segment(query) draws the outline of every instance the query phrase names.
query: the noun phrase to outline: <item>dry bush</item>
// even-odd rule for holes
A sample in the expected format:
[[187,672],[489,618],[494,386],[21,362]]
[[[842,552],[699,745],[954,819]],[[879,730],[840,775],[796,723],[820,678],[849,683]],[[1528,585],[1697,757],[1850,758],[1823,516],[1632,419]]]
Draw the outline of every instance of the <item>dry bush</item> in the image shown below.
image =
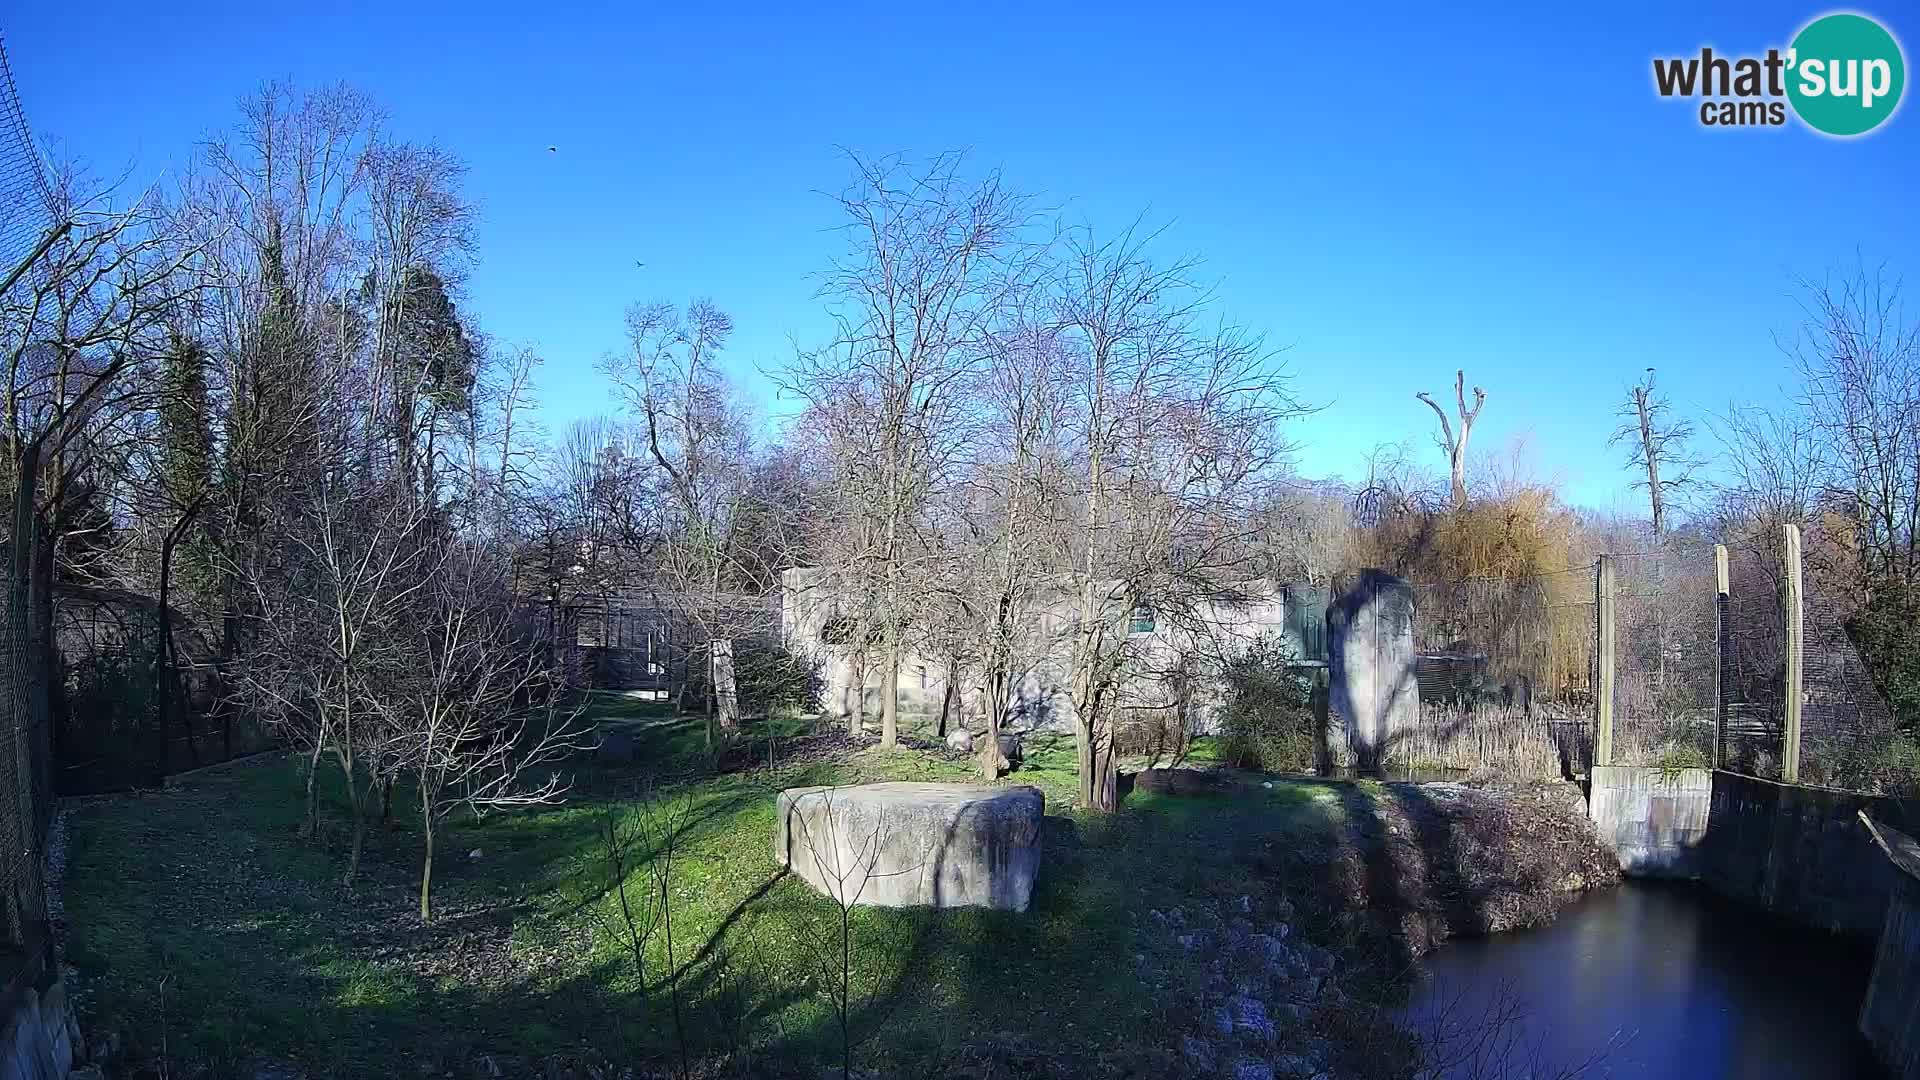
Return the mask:
[[1562,738],[1546,715],[1512,707],[1489,705],[1466,708],[1440,703],[1422,702],[1418,724],[1406,734],[1393,755],[1399,763],[1425,768],[1461,769],[1473,774],[1516,780],[1561,778],[1568,763]]

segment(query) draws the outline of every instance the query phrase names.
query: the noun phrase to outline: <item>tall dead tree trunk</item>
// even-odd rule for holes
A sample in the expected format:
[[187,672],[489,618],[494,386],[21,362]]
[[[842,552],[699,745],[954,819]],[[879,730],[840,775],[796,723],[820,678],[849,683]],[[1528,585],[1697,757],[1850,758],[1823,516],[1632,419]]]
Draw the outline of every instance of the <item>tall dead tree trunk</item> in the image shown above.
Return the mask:
[[1424,402],[1435,412],[1441,427],[1440,444],[1449,457],[1451,475],[1450,490],[1451,505],[1455,509],[1465,508],[1468,500],[1465,471],[1467,451],[1472,427],[1483,407],[1486,396],[1484,390],[1476,385],[1473,389],[1474,403],[1470,409],[1466,402],[1464,370],[1456,370],[1456,404],[1459,426],[1456,432],[1445,410],[1425,391],[1415,394],[1417,399]]
[[1664,534],[1666,525],[1665,502],[1659,471],[1659,454],[1646,452],[1653,446],[1654,435],[1650,407],[1650,387],[1644,384],[1633,387],[1632,402],[1636,414],[1635,418],[1642,447],[1649,494],[1653,531],[1656,537]]

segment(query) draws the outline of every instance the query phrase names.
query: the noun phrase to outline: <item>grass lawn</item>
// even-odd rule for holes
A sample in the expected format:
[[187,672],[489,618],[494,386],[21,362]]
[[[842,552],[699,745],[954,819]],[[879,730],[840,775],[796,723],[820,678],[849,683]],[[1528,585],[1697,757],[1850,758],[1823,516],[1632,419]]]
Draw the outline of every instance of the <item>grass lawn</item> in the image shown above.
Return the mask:
[[[507,1061],[666,1061],[673,1046],[665,993],[647,993],[604,923],[615,912],[600,838],[607,823],[640,814],[636,775],[584,763],[579,794],[567,805],[458,821],[445,828],[435,873],[437,920],[423,926],[415,912],[420,837],[403,792],[395,796],[396,824],[372,836],[361,879],[350,895],[340,888],[346,836],[345,799],[329,789],[321,842],[299,840],[301,761],[271,756],[196,775],[164,791],[95,800],[72,811],[66,890],[69,962],[79,969],[83,1027],[91,1041],[116,1030],[132,1063],[168,1063],[170,1076],[247,1074],[259,1058],[295,1063],[315,1076],[468,1075],[482,1053]],[[1169,1004],[1143,992],[1132,963],[1149,910],[1208,900],[1278,904],[1284,884],[1274,855],[1339,833],[1344,801],[1329,785],[1283,782],[1238,799],[1132,795],[1120,815],[1083,815],[1064,804],[1075,774],[1071,740],[1031,743],[1026,767],[1011,779],[1043,788],[1049,800],[1043,869],[1029,913],[861,909],[854,916],[858,1058],[884,1073],[941,1072],[966,1045],[988,1036],[1068,1055],[1178,1042]],[[774,794],[796,784],[894,779],[969,780],[969,763],[913,750],[849,749],[681,781],[659,790],[688,808],[672,890],[675,949],[690,1041],[702,1057],[766,1067],[837,1060],[838,1030],[814,959],[838,909],[773,864]],[[701,755],[701,726],[639,702],[605,701],[604,719],[633,726],[666,764]],[[806,743],[789,728],[775,748]]]

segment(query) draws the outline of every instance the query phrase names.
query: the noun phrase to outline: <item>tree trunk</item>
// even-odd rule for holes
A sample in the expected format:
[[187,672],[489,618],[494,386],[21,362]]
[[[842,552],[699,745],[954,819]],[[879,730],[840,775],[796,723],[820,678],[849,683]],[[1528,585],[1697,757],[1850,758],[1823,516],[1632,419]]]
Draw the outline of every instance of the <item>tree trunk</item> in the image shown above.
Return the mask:
[[324,748],[324,740],[316,735],[316,742],[309,759],[305,787],[305,818],[299,834],[302,838],[312,838],[318,836],[317,779],[318,767]]
[[[8,597],[8,630],[15,645],[5,658],[14,686],[25,691],[29,714],[14,726],[13,763],[17,777],[31,777],[34,764],[32,737],[35,668],[30,647],[33,610],[31,581],[37,553],[35,549],[42,543],[34,513],[38,475],[39,444],[30,442],[18,455],[13,509],[11,565],[12,578]],[[15,784],[15,821],[19,832],[8,838],[25,848],[20,857],[35,859],[37,830],[32,827],[35,810],[32,784]]]
[[982,770],[984,779],[989,782],[998,778],[1004,763],[999,750],[999,740],[1002,729],[1002,719],[1008,694],[1008,679],[1002,670],[989,674],[987,692],[981,706],[985,723],[985,744],[981,751]]
[[[356,804],[353,808],[353,824],[349,860],[343,883],[350,890],[357,879],[357,872],[363,850],[366,831],[366,816]],[[358,803],[357,799],[352,801]]]
[[738,728],[739,718],[738,689],[734,659],[734,641],[730,638],[716,638],[710,642],[710,689],[714,699],[718,725],[723,732]]
[[883,675],[882,698],[882,722],[881,747],[892,750],[897,744],[898,689],[900,660],[900,648],[898,640],[889,643]]
[[1085,809],[1108,812],[1117,810],[1117,773],[1113,726],[1100,715],[1105,710],[1102,702],[1093,699],[1084,707],[1087,714],[1077,725],[1082,762],[1080,800]]
[[170,626],[167,614],[170,590],[170,569],[176,533],[170,530],[163,539],[159,569],[158,608],[156,623],[154,687],[157,714],[156,721],[157,746],[153,766],[153,783],[158,787],[166,775],[169,744],[170,708]]
[[[177,654],[174,646],[170,616],[171,566],[179,542],[198,510],[191,508],[185,511],[163,538],[159,570],[155,695],[157,704],[160,753],[155,763],[156,780],[167,772],[169,734],[174,711],[173,702],[177,679]],[[195,765],[200,764],[190,723],[183,711],[181,721],[186,733],[190,761]]]
[[[849,733],[855,737],[864,736],[865,686],[867,659],[866,649],[862,646],[857,648],[849,657],[850,680],[849,691],[852,698],[849,708]],[[856,636],[858,642],[862,637]]]
[[222,635],[221,654],[215,668],[221,684],[216,689],[216,699],[221,719],[223,756],[230,761],[233,756],[232,736],[233,722],[233,705],[227,696],[230,683],[229,673],[238,649],[239,624],[238,615],[231,597],[225,597],[225,609],[222,616]]
[[958,664],[950,660],[946,667],[945,684],[937,725],[937,738],[944,742],[947,735],[948,724],[955,702],[959,673]]
[[45,823],[45,816],[51,812],[51,783],[53,772],[51,749],[54,733],[66,729],[68,720],[64,680],[54,627],[54,600],[56,549],[59,534],[49,521],[41,519],[38,524],[43,539],[34,544],[31,611],[34,700],[39,710],[30,748],[34,771],[23,775],[37,778],[33,784],[36,813],[42,817],[34,822],[36,829]]
[[435,846],[435,825],[429,786],[423,778],[420,786],[424,849],[419,900],[420,919],[425,923],[431,920],[430,896]]

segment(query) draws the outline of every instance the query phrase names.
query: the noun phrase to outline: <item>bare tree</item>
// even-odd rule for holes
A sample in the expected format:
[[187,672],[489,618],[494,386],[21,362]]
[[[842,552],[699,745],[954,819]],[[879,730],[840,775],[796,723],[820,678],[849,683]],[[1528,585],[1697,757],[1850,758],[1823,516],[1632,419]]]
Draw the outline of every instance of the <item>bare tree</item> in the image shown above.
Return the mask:
[[758,475],[752,419],[717,365],[732,328],[732,320],[709,301],[694,301],[682,312],[667,304],[638,305],[628,311],[629,355],[603,363],[637,418],[641,442],[660,477],[660,508],[647,561],[659,607],[686,618],[694,632],[688,660],[705,666],[710,750],[739,724],[738,698],[733,663],[735,639],[770,629],[766,606],[739,600],[770,578],[759,558],[765,553],[742,541]]
[[[853,1027],[855,1012],[862,1002],[854,971],[859,952],[853,913],[875,878],[922,873],[920,864],[885,872],[878,869],[892,834],[891,821],[883,814],[876,816],[863,836],[848,815],[836,808],[834,788],[823,788],[803,794],[790,809],[786,827],[800,830],[791,843],[813,862],[814,877],[834,905],[828,926],[809,925],[801,928],[799,938],[834,1015],[840,1038],[840,1070],[843,1080],[853,1077],[853,1052],[858,1042]],[[801,810],[801,801],[815,802],[819,810]]]
[[1053,532],[1055,566],[1071,597],[1069,693],[1075,714],[1079,772],[1078,802],[1091,809],[1117,809],[1115,726],[1129,670],[1151,650],[1163,624],[1190,638],[1210,633],[1215,608],[1248,600],[1245,566],[1252,546],[1252,510],[1265,501],[1290,448],[1279,435],[1280,422],[1305,410],[1287,391],[1285,373],[1259,338],[1232,328],[1204,329],[1199,323],[1208,295],[1191,284],[1191,263],[1156,266],[1145,255],[1146,238],[1130,231],[1104,244],[1086,228],[1071,234],[1066,270],[1056,288],[1057,317],[1074,358],[1056,474],[1062,487],[1052,504],[1070,508]]
[[1484,390],[1476,385],[1473,389],[1474,403],[1470,408],[1466,402],[1464,370],[1457,370],[1455,402],[1458,418],[1457,433],[1445,409],[1426,392],[1416,393],[1416,398],[1426,403],[1435,413],[1440,425],[1439,445],[1448,456],[1451,475],[1450,496],[1454,509],[1465,507],[1468,497],[1466,474],[1467,454],[1471,430],[1483,407],[1486,397]]
[[1635,484],[1648,492],[1653,533],[1656,538],[1666,535],[1670,495],[1693,485],[1696,463],[1688,454],[1686,445],[1695,431],[1690,421],[1673,415],[1670,402],[1656,390],[1654,368],[1647,368],[1645,378],[1629,388],[1620,412],[1622,422],[1609,439],[1610,447],[1625,442],[1629,448],[1629,465],[1645,475]]
[[576,725],[580,710],[562,705],[563,687],[553,678],[538,644],[512,633],[511,604],[502,569],[487,551],[458,541],[421,597],[428,612],[413,625],[409,646],[416,679],[387,703],[388,757],[415,779],[424,842],[418,907],[422,921],[430,920],[433,864],[438,826],[451,811],[463,809],[477,816],[493,809],[554,803],[566,792],[565,778],[554,766],[568,754],[586,748],[586,732]]
[[1029,224],[1028,200],[1005,189],[996,173],[974,182],[962,177],[960,156],[948,154],[915,168],[898,156],[871,161],[854,156],[855,180],[836,200],[844,216],[849,250],[835,260],[821,287],[839,329],[831,344],[797,357],[782,377],[783,389],[806,404],[810,421],[832,424],[844,437],[837,459],[851,494],[841,576],[861,598],[858,639],[871,627],[880,652],[882,744],[891,747],[897,738],[898,680],[912,597],[907,582],[924,553],[914,534],[924,508],[954,455],[955,413],[1006,295],[1020,287],[1034,252],[1024,235]]
[[[53,179],[50,226],[25,260],[5,270],[0,285],[0,362],[5,363],[3,472],[11,484],[8,525],[12,577],[6,612],[12,639],[21,646],[11,651],[12,676],[49,729],[60,731],[63,698],[53,626],[53,587],[64,548],[96,524],[76,522],[78,514],[98,511],[92,478],[108,440],[126,442],[128,418],[143,411],[154,366],[165,352],[167,323],[177,311],[200,298],[206,283],[188,271],[199,249],[173,227],[145,192],[118,206],[113,188],[94,190],[70,170]],[[31,748],[17,747],[24,764]]]
[[1860,530],[1857,539],[1864,578],[1910,590],[1920,588],[1920,467],[1920,320],[1908,316],[1901,302],[1899,282],[1863,268],[1846,277],[1807,286],[1807,320],[1799,336],[1786,344],[1801,374],[1805,418],[1827,468],[1823,496],[1846,509]]
[[403,686],[411,682],[421,658],[407,646],[408,629],[445,556],[426,541],[428,517],[420,506],[377,481],[372,489],[354,483],[352,469],[335,464],[301,494],[304,505],[291,514],[276,539],[286,554],[272,565],[235,568],[251,588],[254,613],[248,649],[238,666],[241,686],[257,711],[309,757],[308,824],[317,824],[313,769],[324,755],[331,755],[341,774],[351,813],[351,848],[342,883],[351,888],[356,878],[375,788],[389,771],[401,731],[395,722]]

